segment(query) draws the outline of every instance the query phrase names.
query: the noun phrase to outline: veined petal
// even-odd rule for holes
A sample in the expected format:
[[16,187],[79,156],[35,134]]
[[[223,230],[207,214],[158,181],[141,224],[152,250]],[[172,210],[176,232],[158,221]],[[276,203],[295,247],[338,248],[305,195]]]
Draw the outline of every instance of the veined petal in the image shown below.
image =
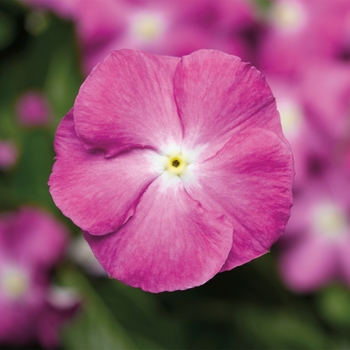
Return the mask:
[[215,156],[199,164],[193,164],[192,174],[195,174],[195,178],[184,179],[184,185],[190,196],[201,203],[203,207],[212,211],[223,214],[232,223],[234,232],[232,250],[222,270],[227,270],[247,262],[269,251],[271,246],[283,232],[289,216],[292,203],[292,195],[291,191],[294,173],[292,156],[289,146],[277,135],[270,131],[262,129],[254,129],[234,135],[231,139]]
[[154,163],[154,159],[161,156],[152,150],[146,149],[136,149],[120,154],[116,157],[105,158],[102,151],[85,149],[75,132],[74,126],[73,111],[71,110],[62,121],[57,131],[55,141],[56,161],[49,181],[50,191],[56,205],[60,208],[64,215],[68,216],[78,226],[92,234],[100,235],[114,231],[132,215],[139,200],[147,186],[159,175],[159,171]]
[[155,180],[148,188],[141,199],[134,216],[123,226],[117,231],[108,235],[98,237],[85,233],[86,238],[98,260],[110,276],[134,287],[140,287],[146,291],[155,292],[181,290],[201,285],[210,279],[219,271],[226,260],[232,244],[232,226],[224,217],[204,210],[200,204],[189,197],[185,190],[181,181],[178,177],[173,177],[174,181],[170,182],[163,175]]
[[74,105],[74,116],[76,131],[86,148],[99,148],[104,150],[107,156],[115,155],[121,151],[135,147],[148,147],[159,150],[161,148],[173,143],[180,144],[182,139],[182,127],[178,116],[173,94],[173,79],[175,68],[180,58],[157,56],[130,50],[119,50],[111,53],[96,67],[82,85],[79,92]]
[[184,130],[184,148],[189,149],[199,148],[203,150],[198,159],[207,159],[217,152],[231,138],[233,134],[252,127],[258,127],[273,131],[282,137],[281,125],[274,98],[262,74],[249,64],[241,61],[238,57],[212,50],[200,50],[182,58],[176,68],[174,82],[175,98]]

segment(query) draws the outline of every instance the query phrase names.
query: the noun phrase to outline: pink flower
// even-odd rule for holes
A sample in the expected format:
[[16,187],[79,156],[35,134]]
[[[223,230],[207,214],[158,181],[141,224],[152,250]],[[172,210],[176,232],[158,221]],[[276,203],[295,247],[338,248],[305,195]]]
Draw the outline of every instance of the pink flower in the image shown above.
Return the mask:
[[14,143],[10,141],[0,140],[0,170],[5,170],[10,168],[16,163],[18,156],[18,151]]
[[78,305],[76,298],[70,298],[70,302],[62,303],[62,297],[58,296],[63,293],[51,288],[49,276],[52,269],[62,256],[67,240],[67,233],[60,223],[41,210],[27,207],[22,209],[17,212],[4,214],[0,218],[0,308],[1,312],[0,323],[0,345],[19,345],[30,344],[38,341],[45,347],[52,348],[58,345],[57,333],[59,325],[72,316]]
[[85,237],[97,258],[109,275],[129,285],[153,292],[168,291],[189,288],[203,284],[219,272],[234,268],[266,253],[282,233],[287,222],[292,201],[291,189],[294,173],[290,148],[283,136],[274,98],[262,75],[254,68],[237,58],[218,51],[202,50],[181,58],[157,56],[130,50],[113,51],[93,71],[81,87],[72,110],[63,119],[56,133],[55,148],[57,156],[49,182],[50,191],[57,206],[85,231]]
[[337,169],[333,173],[312,182],[300,195],[295,197],[295,201],[292,211],[291,219],[287,226],[286,233],[281,241],[282,247],[279,265],[282,278],[291,289],[300,292],[311,292],[333,281],[343,281],[350,286],[350,236],[349,213],[350,203],[348,179]]
[[34,91],[29,91],[21,96],[17,103],[16,109],[18,121],[24,126],[37,126],[46,125],[49,123],[51,116],[51,112],[49,106],[45,97],[41,93]]

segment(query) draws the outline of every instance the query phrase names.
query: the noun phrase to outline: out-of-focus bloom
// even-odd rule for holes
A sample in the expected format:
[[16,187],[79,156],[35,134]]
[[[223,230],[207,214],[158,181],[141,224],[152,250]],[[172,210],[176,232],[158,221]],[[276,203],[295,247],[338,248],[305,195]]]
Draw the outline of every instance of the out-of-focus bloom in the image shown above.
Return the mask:
[[113,50],[126,48],[142,50],[150,53],[168,55],[181,56],[202,48],[219,49],[228,53],[235,54],[247,60],[252,61],[254,57],[252,50],[256,25],[256,18],[255,9],[251,1],[241,0],[195,0],[187,1],[169,0],[165,1],[153,0],[74,0],[70,2],[66,0],[31,0],[27,3],[40,8],[47,8],[66,18],[71,18],[75,23],[78,40],[81,48],[84,71],[88,74],[93,67]]
[[291,289],[300,292],[311,292],[330,282],[342,280],[350,286],[350,225],[349,218],[350,201],[348,181],[338,169],[332,175],[315,180],[301,193],[295,197],[291,218],[287,226],[286,233],[281,242],[283,244],[280,259],[280,269],[282,278]]
[[51,111],[48,104],[46,99],[41,93],[34,91],[29,91],[21,96],[17,102],[16,109],[17,114],[17,118],[20,124],[24,126],[42,126],[46,125],[50,122],[51,116]]
[[314,120],[310,119],[307,106],[307,98],[306,98],[308,87],[303,83],[278,76],[274,76],[268,75],[267,80],[276,99],[277,107],[280,114],[282,127],[284,134],[291,146],[294,156],[296,176],[294,186],[298,190],[303,186],[308,184],[308,181],[321,173],[323,169],[327,167],[329,160],[330,152],[329,148],[324,148],[324,138],[317,132],[317,128],[314,124]]
[[118,279],[129,285],[156,292],[190,288],[204,283],[220,271],[229,270],[266,253],[284,230],[292,202],[291,190],[294,173],[290,148],[283,136],[274,98],[262,75],[253,67],[237,58],[218,51],[202,50],[181,58],[157,56],[129,50],[120,50],[112,53],[96,67],[80,88],[74,107],[62,121],[56,133],[55,148],[57,156],[49,182],[50,191],[57,206],[85,231],[85,236],[98,260],[110,276]]
[[265,34],[261,43],[259,55],[260,57],[261,70],[266,71],[288,73],[294,73],[303,64],[305,60],[318,61],[332,60],[346,57],[350,52],[350,2],[346,0],[323,1],[315,0],[274,0],[270,9]]
[[[336,145],[342,142],[349,143],[350,139],[350,65],[337,62],[313,62],[312,64],[304,65],[303,69],[304,73],[302,77],[302,90],[306,109],[315,129],[321,134],[325,141],[331,146],[333,152]],[[322,73],[322,79],[319,78]]]
[[133,1],[128,0],[118,1],[107,1],[108,6],[92,0],[91,6],[86,6],[86,0],[81,2],[81,9],[77,23],[77,28],[82,47],[85,71],[89,73],[94,66],[113,50],[127,48],[142,50],[150,53],[175,56],[183,56],[201,48],[212,49],[217,49],[246,58],[251,58],[249,45],[246,38],[255,24],[255,16],[253,7],[248,1],[198,0],[180,3],[176,0],[166,1],[149,0]]
[[[261,67],[264,71],[279,72],[285,73],[294,70],[301,63],[300,61],[308,45],[315,45],[315,41],[310,41],[313,37],[312,26],[310,29],[310,14],[306,2],[302,0],[276,0],[272,2],[268,17],[267,26],[261,45],[259,54]],[[309,0],[311,8],[316,0]]]
[[60,223],[45,212],[34,208],[27,207],[15,212],[3,214],[0,218],[0,308],[1,312],[0,323],[0,345],[21,345],[34,343],[39,341],[44,347],[52,348],[58,345],[57,333],[59,325],[72,316],[76,309],[78,304],[76,297],[65,298],[66,303],[62,303],[61,293],[50,287],[50,281],[49,277],[51,270],[61,257],[67,242],[67,233]]
[[[306,146],[310,149],[311,142],[318,138],[318,143],[317,151],[318,157],[318,167],[324,169],[337,167],[342,171],[346,170],[349,174],[348,157],[350,150],[350,125],[349,121],[350,111],[350,66],[334,61],[326,63],[314,62],[311,66],[310,64],[304,65],[302,77],[299,87],[300,92],[309,124],[312,128],[313,134],[317,137],[307,137]],[[323,78],[319,79],[321,73]]]
[[16,163],[18,156],[18,152],[17,148],[13,142],[6,140],[0,140],[0,170],[5,170],[10,168]]
[[300,186],[304,181],[307,174],[307,165],[308,151],[307,142],[310,140],[304,113],[302,101],[301,100],[297,89],[287,80],[278,79],[270,77],[266,77],[268,82],[276,99],[277,107],[280,115],[283,133],[289,142],[291,146],[294,156],[296,177],[295,182],[295,186]]

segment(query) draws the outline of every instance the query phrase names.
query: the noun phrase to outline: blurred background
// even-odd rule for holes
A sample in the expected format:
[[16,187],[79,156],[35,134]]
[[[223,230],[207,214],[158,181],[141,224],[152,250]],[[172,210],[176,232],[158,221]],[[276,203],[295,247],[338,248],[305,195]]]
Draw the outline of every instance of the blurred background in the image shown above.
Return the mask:
[[[0,0],[0,349],[350,349],[350,0],[42,0]],[[112,50],[122,48],[139,49],[150,53],[181,56],[202,48],[212,48],[236,55],[258,67],[266,77],[276,98],[284,132],[294,151],[296,173],[292,214],[285,233],[269,254],[231,271],[219,274],[203,286],[182,292],[152,294],[128,287],[117,281],[109,279],[96,261],[82,238],[80,230],[56,208],[49,193],[47,183],[54,160],[54,133],[60,121],[72,106],[79,87],[92,68]]]

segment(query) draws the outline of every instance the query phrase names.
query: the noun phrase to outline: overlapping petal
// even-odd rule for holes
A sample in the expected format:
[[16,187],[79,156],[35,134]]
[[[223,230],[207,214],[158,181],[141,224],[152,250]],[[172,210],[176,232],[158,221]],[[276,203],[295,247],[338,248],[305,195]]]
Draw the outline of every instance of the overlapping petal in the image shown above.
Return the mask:
[[74,105],[74,116],[76,131],[86,148],[99,148],[104,150],[108,156],[115,155],[120,152],[135,147],[149,147],[158,150],[172,143],[181,143],[182,135],[182,127],[176,111],[176,106],[173,96],[173,79],[175,68],[180,58],[157,56],[130,50],[121,50],[113,52],[102,62],[97,66],[82,85]]
[[222,215],[218,215],[203,209],[200,204],[189,197],[178,177],[174,177],[170,187],[165,174],[153,182],[148,188],[141,199],[134,216],[115,233],[98,237],[85,233],[85,237],[101,264],[111,276],[129,285],[153,292],[181,290],[201,285],[211,278],[219,271],[226,260],[232,244],[232,226]]
[[234,135],[228,143],[213,157],[201,163],[192,165],[195,178],[185,182],[185,187],[191,197],[200,202],[204,208],[223,214],[232,223],[234,231],[232,250],[222,270],[227,270],[247,262],[269,251],[271,246],[283,232],[289,216],[292,203],[291,185],[294,174],[292,163],[292,157],[289,146],[277,135],[270,131],[262,129],[252,129]]
[[201,157],[208,158],[217,152],[231,138],[233,134],[251,127],[259,127],[273,131],[282,136],[281,126],[273,95],[262,74],[248,63],[243,63],[238,57],[229,55],[219,51],[207,50],[200,50],[182,58],[176,68],[174,81],[175,97],[184,130],[184,145],[185,149],[203,148],[206,152]]
[[155,152],[148,149],[134,149],[129,152],[119,154],[118,157],[105,158],[102,151],[94,150],[86,150],[76,134],[74,126],[73,111],[70,111],[62,121],[56,133],[55,148],[57,156],[49,182],[50,190],[56,204],[64,214],[71,218],[73,222],[83,229],[97,235],[104,234],[114,231],[128,219],[133,214],[140,197],[149,184],[159,175],[157,168],[153,163],[154,157],[160,156]]

